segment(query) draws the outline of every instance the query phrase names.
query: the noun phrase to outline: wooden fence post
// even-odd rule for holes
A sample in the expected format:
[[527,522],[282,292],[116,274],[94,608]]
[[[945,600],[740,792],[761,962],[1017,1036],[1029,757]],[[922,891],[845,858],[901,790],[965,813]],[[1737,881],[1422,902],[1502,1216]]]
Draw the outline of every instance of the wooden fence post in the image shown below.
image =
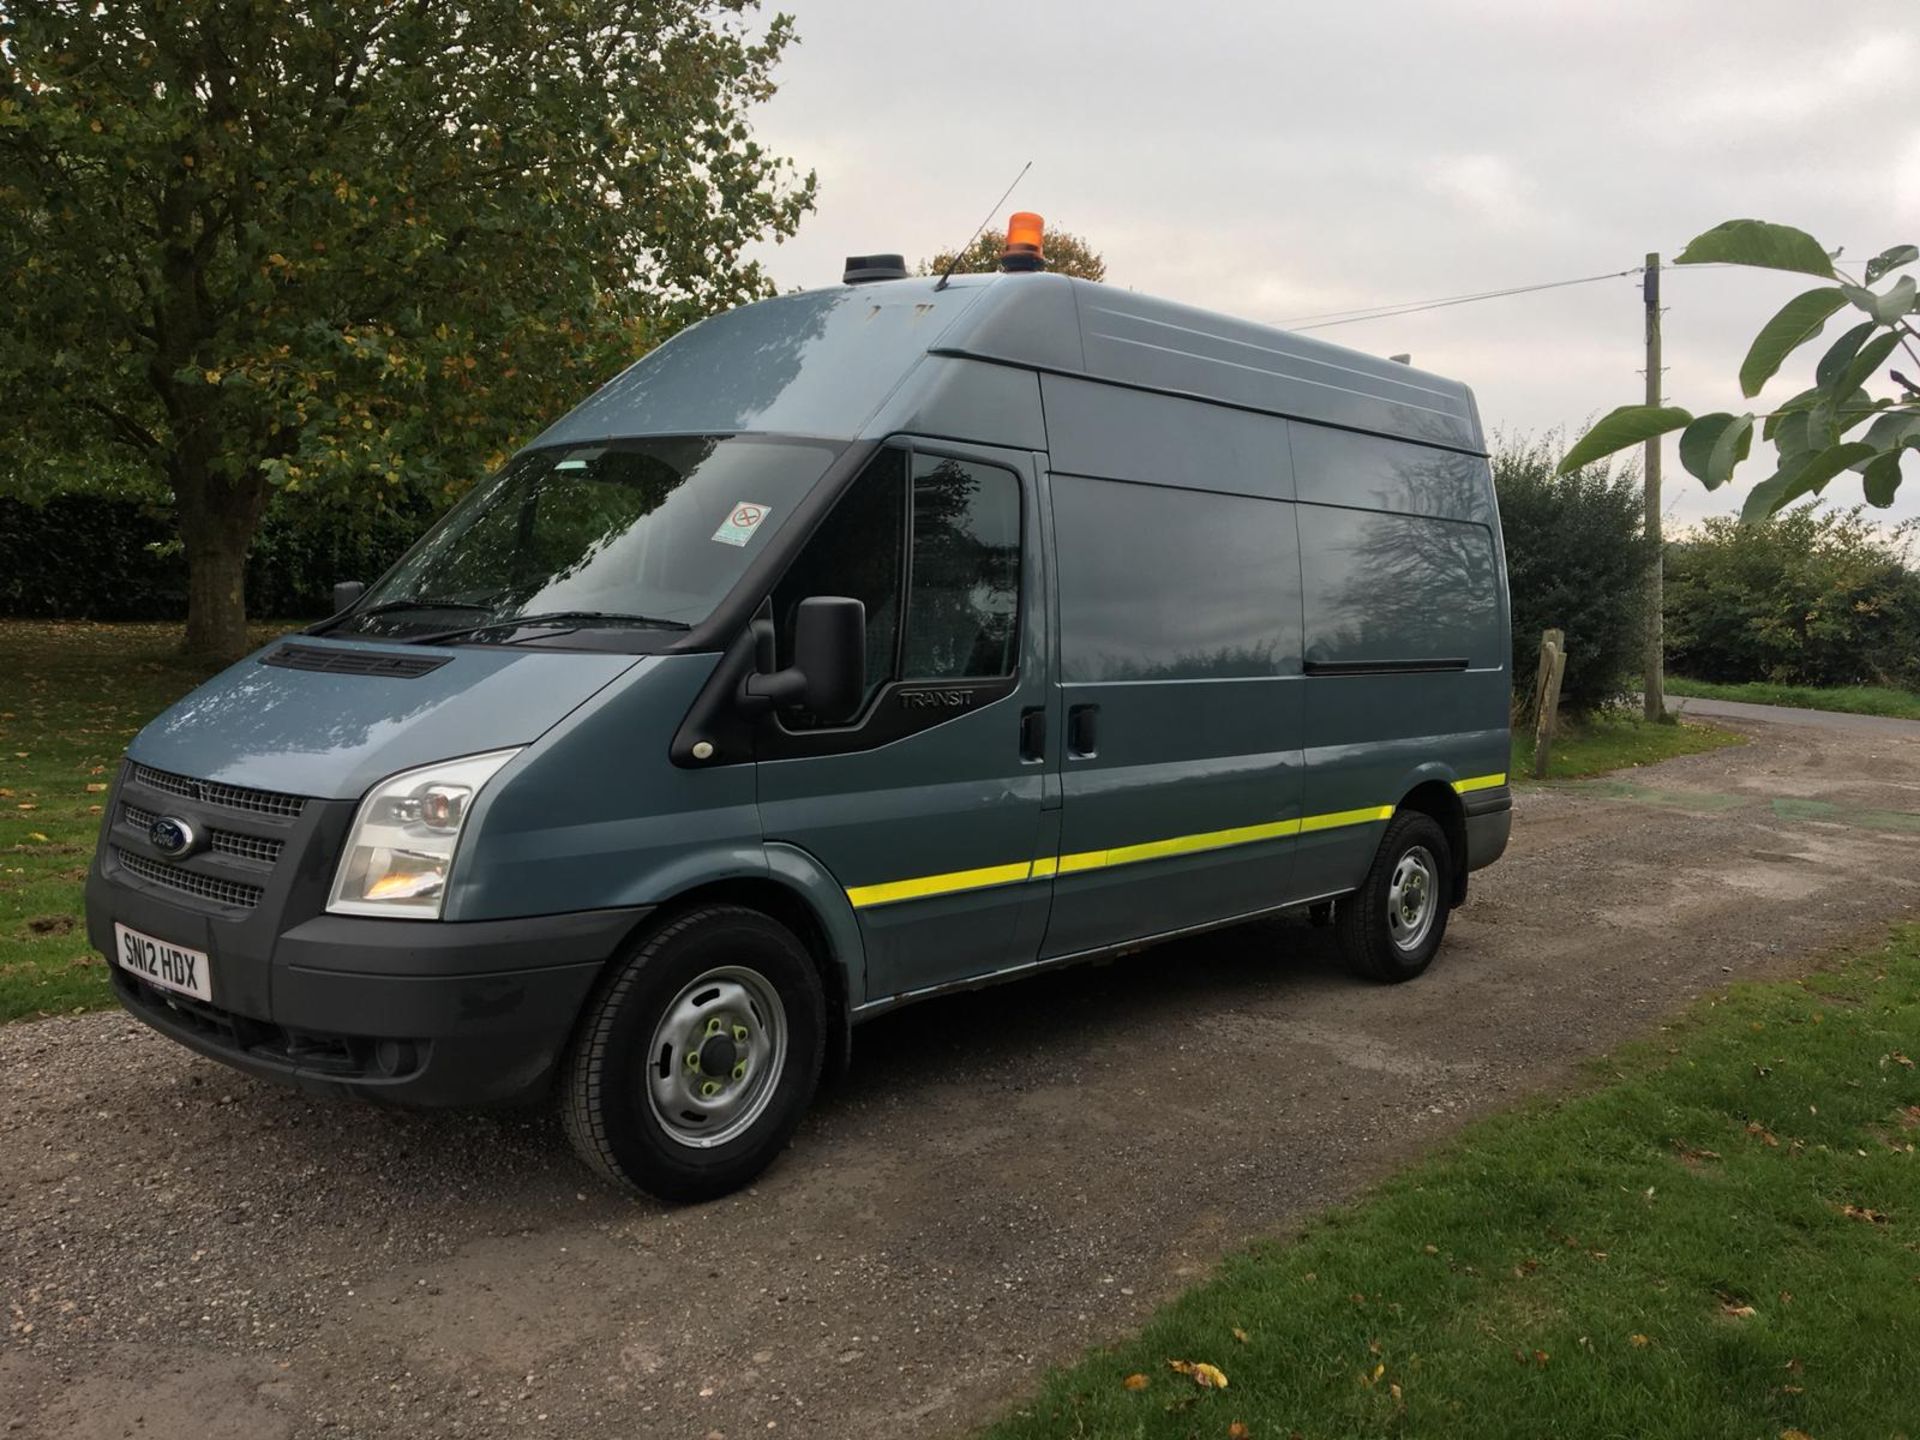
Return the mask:
[[1564,632],[1559,629],[1549,629],[1543,632],[1538,667],[1535,697],[1535,743],[1533,779],[1546,779],[1550,762],[1551,749],[1557,726],[1557,715],[1565,665]]

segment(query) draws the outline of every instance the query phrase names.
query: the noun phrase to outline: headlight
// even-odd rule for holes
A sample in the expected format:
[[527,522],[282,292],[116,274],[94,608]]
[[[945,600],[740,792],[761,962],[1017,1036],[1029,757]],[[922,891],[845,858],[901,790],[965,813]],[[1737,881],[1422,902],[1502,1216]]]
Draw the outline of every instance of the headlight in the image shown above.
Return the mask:
[[431,765],[392,776],[372,789],[359,805],[326,907],[330,912],[391,917],[435,919],[442,913],[445,887],[462,827],[480,789],[519,751],[514,748]]

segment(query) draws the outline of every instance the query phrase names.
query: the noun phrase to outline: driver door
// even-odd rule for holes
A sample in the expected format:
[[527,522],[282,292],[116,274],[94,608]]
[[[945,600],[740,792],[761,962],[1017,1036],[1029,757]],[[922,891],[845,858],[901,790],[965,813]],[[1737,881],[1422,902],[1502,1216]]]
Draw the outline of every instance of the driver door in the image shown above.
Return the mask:
[[790,663],[795,608],[810,595],[845,595],[866,606],[868,694],[853,723],[810,727],[803,716],[785,713],[768,720],[758,739],[758,790],[765,838],[805,849],[843,885],[861,925],[866,954],[864,1004],[1031,962],[1036,956],[1051,893],[1051,838],[1042,828],[1058,811],[1046,811],[1044,593],[1032,454],[961,445],[898,441],[884,446],[844,493],[772,594],[779,664]]

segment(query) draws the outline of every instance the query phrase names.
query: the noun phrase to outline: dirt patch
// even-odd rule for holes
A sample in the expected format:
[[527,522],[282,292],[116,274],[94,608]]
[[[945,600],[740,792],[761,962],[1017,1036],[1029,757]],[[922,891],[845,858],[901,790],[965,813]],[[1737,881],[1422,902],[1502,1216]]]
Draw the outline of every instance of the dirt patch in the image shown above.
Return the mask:
[[1655,766],[1620,780],[1523,792],[1510,857],[1478,877],[1434,971],[1413,985],[1380,989],[1346,977],[1324,930],[1268,923],[1147,952],[1124,961],[903,1011],[861,1031],[853,1074],[820,1101],[787,1158],[750,1191],[698,1209],[668,1210],[596,1186],[543,1115],[413,1115],[313,1102],[205,1063],[115,1013],[0,1028],[0,1273],[11,1334],[0,1356],[0,1419],[35,1437],[386,1436],[457,1435],[884,1437],[953,1431],[1030,1387],[1043,1365],[1122,1331],[1249,1237],[1279,1234],[1484,1114],[1540,1088],[1730,979],[1796,972],[1822,947],[1873,931],[1920,902],[1910,831],[1856,816],[1914,815],[1920,741],[1878,732],[1806,732],[1741,722],[1755,743]]

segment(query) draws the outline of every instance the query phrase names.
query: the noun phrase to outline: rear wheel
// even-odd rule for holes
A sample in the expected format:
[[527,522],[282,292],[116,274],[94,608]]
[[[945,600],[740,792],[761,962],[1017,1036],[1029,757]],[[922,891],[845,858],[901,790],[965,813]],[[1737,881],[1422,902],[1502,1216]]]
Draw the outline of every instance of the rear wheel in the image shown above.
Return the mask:
[[701,1201],[733,1190],[753,1179],[783,1149],[813,1096],[822,1067],[826,1032],[823,993],[812,958],[790,930],[757,911],[735,906],[708,906],[678,917],[643,938],[612,973],[594,1002],[569,1059],[563,1096],[563,1119],[571,1144],[586,1162],[613,1182],[672,1201]]
[[1445,934],[1452,891],[1452,853],[1443,829],[1432,817],[1418,811],[1402,811],[1389,823],[1366,879],[1355,893],[1340,900],[1336,908],[1336,934],[1346,962],[1357,974],[1383,982],[1399,982],[1415,978],[1429,966]]

